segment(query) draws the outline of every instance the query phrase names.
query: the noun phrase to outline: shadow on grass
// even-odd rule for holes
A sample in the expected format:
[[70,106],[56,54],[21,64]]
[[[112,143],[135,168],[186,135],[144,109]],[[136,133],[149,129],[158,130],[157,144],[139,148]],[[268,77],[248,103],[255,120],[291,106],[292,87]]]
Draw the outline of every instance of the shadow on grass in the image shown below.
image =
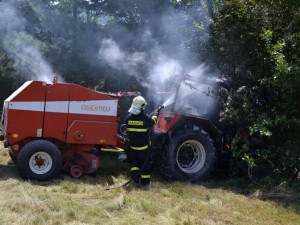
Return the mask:
[[96,172],[92,174],[85,174],[81,177],[77,179],[76,178],[72,178],[68,172],[63,171],[59,174],[57,178],[46,182],[39,182],[35,181],[34,184],[39,185],[45,185],[49,186],[54,185],[58,185],[61,183],[66,181],[71,182],[92,185],[98,185],[103,186],[103,188],[110,186],[118,185],[115,181],[120,178],[125,179],[125,180],[130,179],[129,172],[129,164],[124,162],[118,161],[117,154],[111,153],[102,153],[99,155],[100,165]]
[[224,177],[220,178],[216,177],[212,177],[211,179],[203,182],[197,182],[196,185],[201,185],[207,188],[212,189],[221,189],[243,195],[249,198],[258,199],[264,201],[271,201],[282,207],[287,208],[291,208],[298,214],[300,214],[300,179],[296,179],[293,184],[289,183],[289,185],[284,182],[280,183],[276,180],[268,177],[266,178],[254,180],[250,180],[243,177],[229,178],[231,177]]
[[0,164],[0,181],[4,181],[9,179],[13,179],[22,180],[19,174],[15,165],[12,161],[10,161],[6,164]]
[[13,179],[21,181],[28,182],[28,181],[34,185],[43,186],[53,186],[60,185],[60,183],[65,182],[79,183],[91,185],[99,185],[105,187],[110,186],[117,185],[114,178],[121,178],[125,180],[124,183],[130,179],[129,168],[129,163],[119,161],[116,154],[113,153],[111,154],[104,153],[99,155],[100,165],[98,169],[95,173],[91,174],[85,174],[81,177],[77,179],[76,178],[72,178],[68,172],[62,171],[60,173],[57,177],[48,181],[44,181],[26,180],[22,178],[19,174],[16,166],[11,160],[6,157],[10,156],[4,156],[8,159],[1,164],[0,165],[0,181],[4,181],[9,179]]

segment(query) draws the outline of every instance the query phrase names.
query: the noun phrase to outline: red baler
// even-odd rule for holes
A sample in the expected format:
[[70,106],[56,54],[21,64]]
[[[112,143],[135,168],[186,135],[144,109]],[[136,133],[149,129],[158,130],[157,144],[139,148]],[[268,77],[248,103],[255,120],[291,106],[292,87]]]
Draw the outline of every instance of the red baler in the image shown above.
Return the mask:
[[2,122],[4,145],[9,148],[9,153],[16,165],[21,176],[27,179],[43,180],[47,180],[57,175],[61,169],[69,171],[73,177],[79,177],[83,174],[89,174],[95,172],[99,166],[99,159],[96,155],[92,154],[92,149],[97,148],[98,150],[105,149],[115,149],[115,151],[121,151],[123,150],[115,146],[120,146],[117,135],[118,127],[117,118],[118,100],[110,96],[75,84],[59,83],[54,80],[53,84],[49,84],[39,81],[29,81],[25,83],[10,96],[5,100],[2,115]]

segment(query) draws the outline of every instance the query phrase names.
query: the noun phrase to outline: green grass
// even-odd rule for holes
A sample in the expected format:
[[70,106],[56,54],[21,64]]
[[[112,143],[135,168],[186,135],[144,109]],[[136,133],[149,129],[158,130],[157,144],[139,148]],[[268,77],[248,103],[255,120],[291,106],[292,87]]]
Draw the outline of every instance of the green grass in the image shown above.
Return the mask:
[[187,224],[300,224],[299,195],[295,197],[293,193],[283,189],[274,188],[270,190],[261,189],[239,185],[237,181],[224,180],[220,181],[212,180],[197,184],[190,184],[165,181],[154,173],[150,190],[145,190],[130,185],[124,189],[118,188],[108,191],[104,189],[111,186],[116,187],[124,183],[129,179],[128,172],[128,164],[120,162],[111,155],[100,158],[101,165],[98,171],[92,176],[85,176],[78,180],[70,178],[67,174],[60,174],[57,178],[47,182],[26,181],[20,178],[14,165],[11,161],[6,149],[0,148],[0,224],[94,224]]

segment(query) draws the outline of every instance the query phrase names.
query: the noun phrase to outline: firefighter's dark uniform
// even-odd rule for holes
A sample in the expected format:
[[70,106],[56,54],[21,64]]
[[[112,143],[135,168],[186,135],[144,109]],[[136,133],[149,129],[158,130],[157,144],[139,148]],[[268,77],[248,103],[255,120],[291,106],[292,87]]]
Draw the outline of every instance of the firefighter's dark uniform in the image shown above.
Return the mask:
[[[144,185],[149,184],[150,182],[150,168],[151,158],[150,154],[148,154],[150,146],[149,129],[153,127],[156,123],[157,117],[155,116],[150,117],[143,112],[142,111],[139,115],[129,114],[126,119],[127,130],[130,141],[130,147],[131,149],[129,157],[131,164],[131,177],[135,179],[133,180],[138,183],[139,182]],[[140,176],[136,175],[141,171]]]

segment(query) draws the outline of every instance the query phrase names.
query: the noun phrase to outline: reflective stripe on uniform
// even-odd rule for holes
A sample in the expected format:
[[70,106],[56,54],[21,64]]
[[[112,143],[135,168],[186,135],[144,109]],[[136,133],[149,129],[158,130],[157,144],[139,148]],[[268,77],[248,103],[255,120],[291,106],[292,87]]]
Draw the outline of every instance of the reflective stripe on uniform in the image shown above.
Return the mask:
[[131,167],[131,171],[135,171],[139,170],[139,167]]
[[152,116],[152,118],[154,121],[155,122],[153,126],[155,126],[157,123],[157,116]]
[[130,145],[131,149],[136,150],[144,150],[148,148],[148,145],[141,147],[137,147],[131,146]]
[[128,123],[128,125],[132,125],[143,126],[143,121],[137,121],[129,120]]
[[150,175],[141,175],[141,178],[146,178],[150,179]]
[[127,131],[140,132],[147,132],[148,129],[136,128],[127,128]]

